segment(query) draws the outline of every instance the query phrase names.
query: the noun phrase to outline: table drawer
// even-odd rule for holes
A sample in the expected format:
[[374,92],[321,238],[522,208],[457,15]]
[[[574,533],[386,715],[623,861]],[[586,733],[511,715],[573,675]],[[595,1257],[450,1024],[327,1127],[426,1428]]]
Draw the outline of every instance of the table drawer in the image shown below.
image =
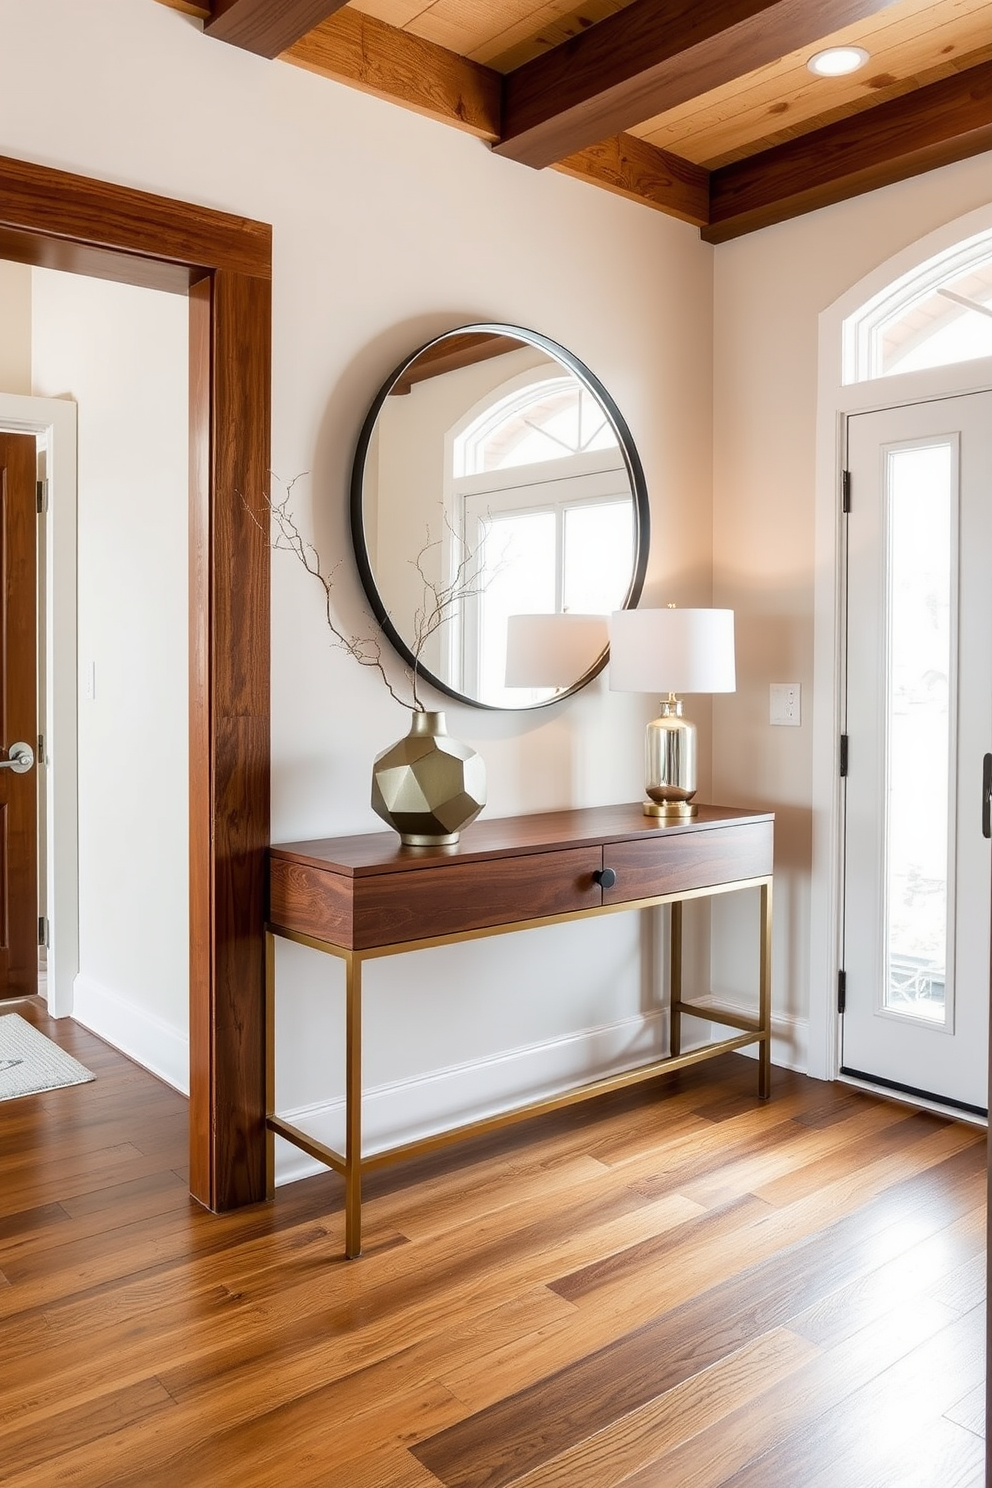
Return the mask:
[[665,834],[664,828],[660,828],[657,836],[604,845],[604,867],[615,869],[617,884],[603,892],[603,903],[611,904],[771,875],[773,864],[773,822],[759,821],[695,832]]
[[598,846],[471,861],[451,860],[437,867],[357,878],[354,884],[354,949],[361,949],[447,935],[596,907],[602,903],[603,892],[593,875],[601,866],[602,851]]
[[271,925],[349,948],[352,943],[353,906],[351,878],[307,864],[272,857],[270,861],[269,882],[269,918]]

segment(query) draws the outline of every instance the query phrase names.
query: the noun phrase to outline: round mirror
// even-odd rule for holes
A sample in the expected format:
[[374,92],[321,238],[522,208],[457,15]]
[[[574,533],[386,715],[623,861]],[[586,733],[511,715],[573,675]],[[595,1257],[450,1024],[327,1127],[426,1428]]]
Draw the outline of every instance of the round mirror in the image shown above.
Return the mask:
[[361,578],[377,618],[402,658],[443,693],[478,706],[505,709],[540,707],[581,687],[600,671],[607,658],[608,614],[636,603],[642,585],[648,548],[648,504],[643,472],[627,426],[603,386],[576,358],[540,334],[497,324],[479,324],[449,332],[424,346],[398,368],[381,388],[361,432],[352,481],[352,529]]

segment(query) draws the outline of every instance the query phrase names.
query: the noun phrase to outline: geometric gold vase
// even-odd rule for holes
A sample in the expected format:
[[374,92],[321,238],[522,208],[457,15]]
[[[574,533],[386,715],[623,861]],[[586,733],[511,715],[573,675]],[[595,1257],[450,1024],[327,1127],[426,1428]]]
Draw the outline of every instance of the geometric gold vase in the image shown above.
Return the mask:
[[474,820],[486,803],[486,774],[483,759],[469,746],[452,738],[446,733],[444,712],[414,711],[409,734],[377,756],[373,767],[371,803],[374,811],[399,834],[403,843],[410,846],[452,845],[458,841],[460,831]]

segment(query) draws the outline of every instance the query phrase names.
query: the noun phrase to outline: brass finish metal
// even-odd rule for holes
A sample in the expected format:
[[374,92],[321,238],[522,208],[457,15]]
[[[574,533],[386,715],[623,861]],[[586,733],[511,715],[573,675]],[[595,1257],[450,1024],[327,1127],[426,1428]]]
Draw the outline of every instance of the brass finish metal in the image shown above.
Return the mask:
[[682,902],[672,902],[670,914],[670,1024],[669,1047],[673,1059],[681,1055],[682,963],[683,930],[682,923]]
[[362,982],[361,957],[353,954],[346,960],[346,1117],[345,1208],[345,1253],[349,1259],[361,1254],[361,1189],[362,1167],[361,1123],[362,1119]]
[[[345,1181],[345,1255],[356,1259],[362,1252],[362,1174],[434,1151],[458,1141],[503,1129],[520,1121],[656,1078],[755,1043],[759,1046],[758,1095],[763,1100],[770,1095],[771,878],[760,877],[603,905],[549,916],[355,951],[281,926],[267,926],[266,982],[269,1100],[274,1101],[274,990],[275,960],[272,939],[276,935],[345,961],[346,985],[346,1150],[343,1155],[269,1110],[266,1127],[342,1175]],[[670,1055],[516,1106],[509,1110],[362,1156],[362,965],[367,960],[621,912],[653,908],[665,904],[671,905],[670,964],[671,988]],[[760,888],[759,1012],[757,1021],[682,1000],[682,904],[688,901],[751,888]],[[734,1036],[682,1053],[681,1048],[681,1016],[689,1015],[740,1030]],[[268,1185],[273,1183],[273,1144],[270,1135]]]
[[698,814],[698,808],[695,803],[688,801],[663,802],[645,801],[643,805],[643,811],[645,815],[669,821],[683,821]]
[[759,983],[759,1022],[764,1032],[759,1046],[759,1098],[766,1100],[770,1098],[771,1090],[771,956],[772,934],[772,882],[771,878],[761,886],[760,917]]
[[[265,938],[265,1027],[267,1031],[275,1028],[275,941],[272,932],[266,927]],[[267,1033],[265,1044],[265,1090],[266,1112],[274,1112],[276,1104],[275,1067],[275,1040]],[[270,1201],[274,1196],[275,1138],[274,1130],[266,1121],[266,1196]]]
[[483,761],[473,748],[452,738],[446,733],[444,712],[413,712],[409,734],[377,756],[373,768],[371,807],[398,834],[407,846],[443,846],[456,844],[461,830],[475,819],[486,802],[486,773]]
[[275,1135],[280,1136],[308,1154],[344,1176],[346,1172],[347,1164],[345,1156],[281,1117],[273,1114],[266,1118],[267,1127]]

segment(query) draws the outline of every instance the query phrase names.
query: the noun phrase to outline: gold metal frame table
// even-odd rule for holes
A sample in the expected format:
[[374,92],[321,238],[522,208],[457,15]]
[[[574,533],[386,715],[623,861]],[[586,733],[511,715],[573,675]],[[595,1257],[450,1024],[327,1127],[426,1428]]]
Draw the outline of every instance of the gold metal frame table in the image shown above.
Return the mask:
[[[770,985],[773,815],[705,805],[688,821],[665,825],[645,816],[639,803],[480,821],[468,828],[455,848],[405,849],[390,832],[278,845],[270,849],[268,922],[266,928],[266,992],[268,1182],[272,1193],[276,1133],[341,1174],[345,1183],[345,1253],[350,1259],[362,1253],[362,1174],[407,1158],[757,1043],[758,1097],[770,1096]],[[457,942],[664,904],[670,905],[671,1033],[668,1055],[391,1148],[362,1156],[362,969],[365,961]],[[342,959],[345,965],[345,1152],[327,1146],[275,1113],[275,938],[279,936]],[[682,902],[750,888],[760,889],[758,1012],[754,1019],[684,1000],[682,988]],[[682,1053],[682,1016],[689,1015],[737,1030],[731,1036]]]

